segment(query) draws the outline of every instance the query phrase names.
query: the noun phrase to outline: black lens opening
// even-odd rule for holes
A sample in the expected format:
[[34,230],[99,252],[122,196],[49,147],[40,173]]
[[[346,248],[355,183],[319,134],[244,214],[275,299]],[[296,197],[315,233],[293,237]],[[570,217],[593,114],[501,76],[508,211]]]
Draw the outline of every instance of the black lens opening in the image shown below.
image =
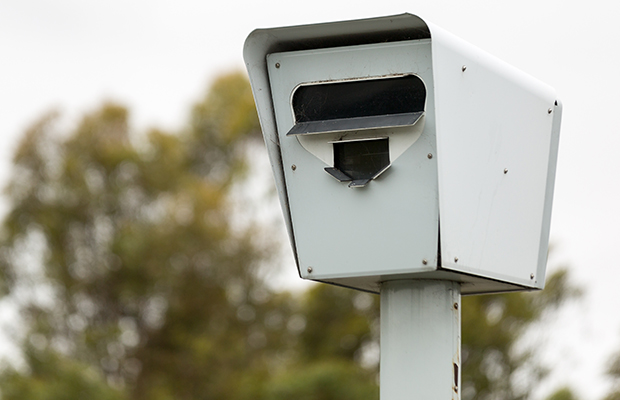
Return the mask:
[[299,86],[293,95],[292,104],[296,123],[375,116],[404,114],[424,111],[426,96],[426,90],[424,84],[420,78],[414,75],[407,75],[397,77],[305,85]]
[[354,180],[360,180],[373,179],[390,165],[388,138],[381,138],[379,139],[334,143],[334,167],[353,179]]

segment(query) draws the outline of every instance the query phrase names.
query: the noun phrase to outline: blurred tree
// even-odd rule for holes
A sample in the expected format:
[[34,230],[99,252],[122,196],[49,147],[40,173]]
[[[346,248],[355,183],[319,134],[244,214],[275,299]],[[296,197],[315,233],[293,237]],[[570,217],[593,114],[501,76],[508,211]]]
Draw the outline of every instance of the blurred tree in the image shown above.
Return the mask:
[[531,349],[519,349],[519,340],[525,332],[568,300],[579,296],[580,291],[570,284],[567,270],[561,269],[547,277],[545,290],[533,293],[516,293],[463,297],[462,308],[462,354],[463,370],[462,383],[463,389],[462,396],[463,400],[526,399],[546,373],[546,369],[539,364]]
[[270,382],[266,391],[265,400],[287,400],[291,399],[302,400],[369,400],[378,399],[378,387],[372,375],[352,362],[333,360],[328,360],[322,361],[315,361],[286,372]]
[[110,386],[96,369],[90,366],[62,356],[49,348],[36,348],[32,345],[25,349],[25,356],[29,369],[29,373],[25,374],[12,370],[5,371],[1,377],[0,382],[3,399],[56,400],[128,400],[123,392]]
[[[264,272],[274,253],[273,235],[249,221],[235,221],[232,197],[247,175],[247,153],[261,136],[249,85],[240,73],[218,78],[203,99],[193,107],[187,129],[175,134],[154,130],[143,136],[131,134],[127,109],[109,103],[85,116],[73,130],[58,131],[55,114],[47,115],[27,131],[15,155],[13,174],[6,191],[10,205],[0,238],[0,268],[4,288],[20,305],[27,331],[22,340],[24,367],[6,367],[0,376],[3,399],[202,399],[276,400],[293,398],[313,400],[378,398],[378,296],[321,284],[296,297],[286,293],[274,293],[264,281]],[[523,332],[575,293],[563,271],[550,277],[545,292],[468,297],[463,300],[463,399],[524,399],[543,374],[529,355],[514,348]],[[516,373],[530,371],[530,386],[524,389],[514,384]]]
[[323,284],[318,284],[303,293],[289,322],[289,333],[287,367],[274,375],[265,387],[264,394],[265,400],[283,400],[290,399],[319,400],[378,399],[379,393],[377,382],[378,374],[378,296],[339,287]]
[[603,400],[620,400],[620,351],[611,357],[609,366],[607,370],[607,376],[611,379],[613,386],[611,392]]
[[305,327],[299,336],[298,355],[300,362],[306,363],[328,359],[335,359],[355,361],[361,361],[362,353],[365,347],[370,345],[378,338],[379,308],[378,296],[330,285],[321,284],[314,287],[305,294],[302,300],[300,316],[303,316]]
[[574,394],[571,389],[570,389],[566,387],[559,389],[549,396],[546,400],[578,400],[578,399]]
[[[11,207],[4,221],[0,258],[6,286],[22,298],[22,311],[29,330],[24,345],[35,339],[43,347],[25,359],[29,371],[24,377],[11,370],[3,375],[3,398],[30,398],[20,391],[19,380],[29,375],[33,381],[52,382],[57,374],[67,373],[66,385],[76,382],[93,387],[88,379],[93,374],[79,374],[80,365],[89,366],[113,387],[128,389],[134,399],[167,399],[234,398],[241,376],[249,372],[256,375],[267,374],[280,346],[280,337],[286,330],[288,296],[274,295],[261,279],[261,270],[274,252],[265,236],[258,238],[253,224],[231,225],[230,188],[244,176],[246,146],[261,137],[248,83],[240,73],[222,77],[192,111],[190,127],[178,135],[154,130],[144,137],[130,135],[127,109],[109,103],[85,117],[71,132],[56,132],[55,115],[48,115],[27,131],[14,157],[15,170],[6,191]],[[60,368],[34,369],[39,356],[55,362]]]

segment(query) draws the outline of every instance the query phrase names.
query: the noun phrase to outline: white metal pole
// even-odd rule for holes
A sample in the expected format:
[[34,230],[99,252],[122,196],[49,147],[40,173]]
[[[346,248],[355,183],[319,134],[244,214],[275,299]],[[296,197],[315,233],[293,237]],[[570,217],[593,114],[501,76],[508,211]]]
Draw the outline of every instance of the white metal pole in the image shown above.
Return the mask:
[[380,342],[381,349],[380,370],[380,400],[417,400],[460,399],[460,350],[461,338],[460,307],[460,284],[456,282],[431,280],[398,280],[384,282],[381,287]]

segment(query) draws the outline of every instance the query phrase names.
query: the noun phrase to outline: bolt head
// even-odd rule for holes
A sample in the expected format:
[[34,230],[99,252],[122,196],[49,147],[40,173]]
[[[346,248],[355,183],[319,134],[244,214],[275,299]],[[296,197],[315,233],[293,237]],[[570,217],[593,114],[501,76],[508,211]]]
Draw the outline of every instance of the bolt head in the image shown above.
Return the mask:
[[463,64],[462,69],[463,72],[466,71],[467,67],[468,66],[464,65]]
[[291,168],[294,172],[297,168],[295,164],[294,163],[291,167]]
[[308,267],[307,270],[308,273],[312,273],[313,269],[312,267]]
[[276,68],[280,68],[280,63],[276,63],[275,66]]
[[427,155],[428,159],[432,159],[433,158],[433,154],[431,153],[430,153]]
[[507,174],[508,173],[508,169],[506,167],[504,170],[504,174]]
[[533,280],[535,276],[534,273],[531,273],[530,275],[530,279],[532,279]]
[[553,108],[549,108],[548,110],[548,114],[551,114],[553,110],[551,109]]
[[427,259],[423,259],[422,261],[423,265],[427,265],[428,263]]
[[454,257],[454,262],[458,262],[459,258],[458,260],[458,257]]

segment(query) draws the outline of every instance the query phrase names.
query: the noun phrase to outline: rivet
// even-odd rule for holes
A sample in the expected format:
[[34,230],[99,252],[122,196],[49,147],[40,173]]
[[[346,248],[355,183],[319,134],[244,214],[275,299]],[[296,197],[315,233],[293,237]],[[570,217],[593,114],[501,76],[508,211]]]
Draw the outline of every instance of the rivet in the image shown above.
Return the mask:
[[296,166],[294,163],[291,167],[293,171],[295,171],[297,167]]
[[276,69],[277,68],[280,68],[280,63],[279,62],[275,64]]
[[307,270],[308,273],[312,273],[313,269],[312,267],[308,267]]
[[458,257],[454,257],[454,262],[458,262],[459,258],[458,260]]
[[432,153],[430,153],[427,155],[428,159],[432,159],[433,157]]
[[462,69],[463,72],[466,71],[467,67],[468,66],[464,65],[463,64]]
[[534,279],[535,276],[534,273],[531,273],[530,275],[530,279]]
[[551,114],[553,110],[551,109],[553,108],[549,108],[548,110],[548,114]]
[[454,309],[458,309],[458,303],[454,303]]
[[506,167],[504,170],[504,174],[507,174],[508,173],[508,169]]
[[428,263],[427,259],[423,259],[422,261],[423,265],[427,265]]

